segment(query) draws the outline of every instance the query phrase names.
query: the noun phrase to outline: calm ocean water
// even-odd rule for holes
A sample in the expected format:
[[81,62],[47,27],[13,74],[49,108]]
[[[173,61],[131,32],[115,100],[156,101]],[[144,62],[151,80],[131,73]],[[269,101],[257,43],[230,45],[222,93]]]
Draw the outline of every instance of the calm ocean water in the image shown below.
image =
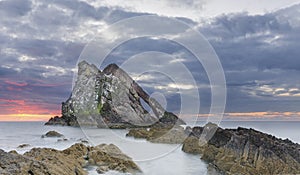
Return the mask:
[[[207,171],[207,164],[201,161],[199,156],[187,154],[181,151],[181,145],[157,144],[147,142],[144,140],[137,140],[125,137],[127,130],[115,130],[91,128],[62,127],[60,126],[44,126],[42,122],[0,122],[0,149],[7,151],[16,150],[20,153],[24,153],[34,147],[49,147],[61,150],[66,148],[77,142],[81,139],[86,139],[93,145],[104,143],[112,143],[118,146],[124,153],[133,158],[133,159],[140,167],[145,175],[154,175],[159,174],[163,175],[172,174],[218,174],[215,172]],[[225,121],[221,123],[221,127],[226,128],[235,128],[239,126],[256,129],[276,136],[282,138],[288,138],[293,141],[300,143],[300,122],[269,122],[265,121],[253,122],[233,122]],[[57,138],[41,138],[41,135],[51,130],[55,130],[63,134],[69,140],[59,142]],[[22,148],[16,148],[21,144],[30,144],[30,147]],[[91,174],[97,174],[93,168],[88,172]],[[205,122],[198,122],[197,124],[201,125],[205,124]],[[110,172],[106,174],[121,174],[114,172]]]

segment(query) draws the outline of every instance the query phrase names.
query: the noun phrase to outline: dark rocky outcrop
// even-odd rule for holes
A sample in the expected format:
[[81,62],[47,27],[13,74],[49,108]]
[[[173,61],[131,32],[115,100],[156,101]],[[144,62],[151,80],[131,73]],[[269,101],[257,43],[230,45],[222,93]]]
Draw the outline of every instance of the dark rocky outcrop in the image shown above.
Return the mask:
[[[172,113],[168,112],[154,99],[149,96],[125,71],[121,69],[115,64],[109,64],[102,72],[95,66],[83,61],[78,64],[78,75],[71,96],[67,101],[62,103],[62,116],[51,118],[45,125],[65,125],[69,126],[88,125],[96,126],[100,127],[121,128],[143,127],[153,125],[171,125],[184,124],[184,122]],[[150,113],[144,109],[141,103],[142,99],[152,110],[155,116],[150,115]]]
[[[44,124],[47,125],[54,125],[69,126],[79,126],[78,122],[77,121],[75,116],[71,115],[62,115],[61,117],[57,116],[50,118],[48,122]],[[64,103],[62,103],[62,106],[64,106]]]
[[[279,139],[273,136],[251,129],[242,128],[240,127],[236,129],[224,129],[220,128],[215,125],[210,123],[204,127],[194,127],[188,138],[184,141],[182,149],[184,152],[196,154],[200,154],[202,159],[214,165],[218,169],[226,174],[241,174],[245,175],[260,174],[300,174],[300,145],[292,142],[286,139],[286,140]],[[202,133],[207,132],[209,136],[211,131],[216,131],[210,140],[205,144],[204,143],[205,137],[201,137]]]
[[20,155],[15,152],[8,153],[0,150],[0,175],[23,174],[27,174],[31,175],[35,174],[68,175],[85,175],[88,173],[84,168],[88,166],[97,166],[103,173],[110,170],[113,170],[125,173],[126,172],[133,173],[140,172],[139,168],[132,160],[132,159],[122,153],[119,148],[112,144],[108,145],[104,144],[93,147],[86,146],[83,144],[75,144],[69,148],[62,151],[57,150],[49,148],[34,148],[28,152],[27,151],[24,155]]

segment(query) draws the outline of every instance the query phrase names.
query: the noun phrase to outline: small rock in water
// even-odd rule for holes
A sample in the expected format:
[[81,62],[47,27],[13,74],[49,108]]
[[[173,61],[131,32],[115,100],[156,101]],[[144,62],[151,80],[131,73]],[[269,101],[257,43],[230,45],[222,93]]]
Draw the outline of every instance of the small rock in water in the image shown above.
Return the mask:
[[58,139],[57,142],[68,141],[68,139],[64,138],[62,139]]
[[22,144],[17,147],[18,148],[22,148],[30,146],[30,144]]
[[49,137],[62,137],[63,135],[55,131],[50,131],[48,132],[44,135],[42,135],[42,138]]
[[96,169],[96,170],[98,174],[103,174],[109,171],[109,170],[108,166],[101,166]]
[[89,143],[88,140],[82,138],[80,139],[76,140],[80,142],[82,143],[87,144]]
[[81,143],[85,143],[87,144],[90,143],[86,140],[82,140]]

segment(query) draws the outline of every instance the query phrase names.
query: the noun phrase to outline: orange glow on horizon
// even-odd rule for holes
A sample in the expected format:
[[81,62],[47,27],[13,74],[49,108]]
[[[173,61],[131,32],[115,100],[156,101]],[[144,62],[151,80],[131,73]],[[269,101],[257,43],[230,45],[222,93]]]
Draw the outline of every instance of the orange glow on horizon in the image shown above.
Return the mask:
[[221,114],[217,115],[217,114],[180,114],[179,116],[182,118],[201,118],[214,117],[218,116],[219,117],[223,115],[223,119],[229,118],[232,119],[247,119],[245,120],[252,119],[270,119],[268,120],[277,119],[298,120],[296,121],[300,120],[300,112],[273,112],[267,111],[265,112],[233,112]]
[[46,121],[50,119],[52,117],[57,116],[57,114],[8,114],[4,115],[0,115],[0,121]]
[[60,110],[60,106],[56,104],[49,104],[41,102],[38,103],[38,104],[26,101],[27,100],[18,100],[4,99],[0,99],[0,107],[4,108],[0,112],[0,121],[46,121],[52,117],[57,116],[59,116],[61,112]]

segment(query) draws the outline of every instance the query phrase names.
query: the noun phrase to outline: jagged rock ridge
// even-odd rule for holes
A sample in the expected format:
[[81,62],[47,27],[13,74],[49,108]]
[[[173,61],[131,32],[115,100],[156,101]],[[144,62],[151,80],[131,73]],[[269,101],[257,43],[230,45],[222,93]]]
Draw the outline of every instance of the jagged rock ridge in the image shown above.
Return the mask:
[[[91,65],[85,61],[83,61],[78,64],[78,75],[71,96],[67,101],[62,103],[62,117],[55,117],[50,119],[46,124],[49,125],[66,125],[70,126],[87,125],[94,125],[100,127],[122,128],[129,127],[134,127],[147,126],[159,123],[164,125],[185,124],[182,120],[172,113],[168,112],[154,99],[149,96],[127,73],[115,64],[110,64],[101,72],[95,65]],[[153,116],[140,104],[142,99],[152,110],[155,116]]]
[[[182,149],[184,152],[197,154],[201,154],[201,158],[214,166],[225,174],[241,174],[245,175],[262,174],[266,175],[281,174],[300,174],[300,144],[294,143],[287,139],[283,140],[267,134],[251,129],[242,128],[240,127],[236,129],[223,129],[209,122],[205,127],[194,127],[193,129],[189,128],[191,132],[188,138],[184,141]],[[200,139],[203,132],[208,133],[216,129],[216,131],[213,136],[208,142],[207,144],[202,145]]]

